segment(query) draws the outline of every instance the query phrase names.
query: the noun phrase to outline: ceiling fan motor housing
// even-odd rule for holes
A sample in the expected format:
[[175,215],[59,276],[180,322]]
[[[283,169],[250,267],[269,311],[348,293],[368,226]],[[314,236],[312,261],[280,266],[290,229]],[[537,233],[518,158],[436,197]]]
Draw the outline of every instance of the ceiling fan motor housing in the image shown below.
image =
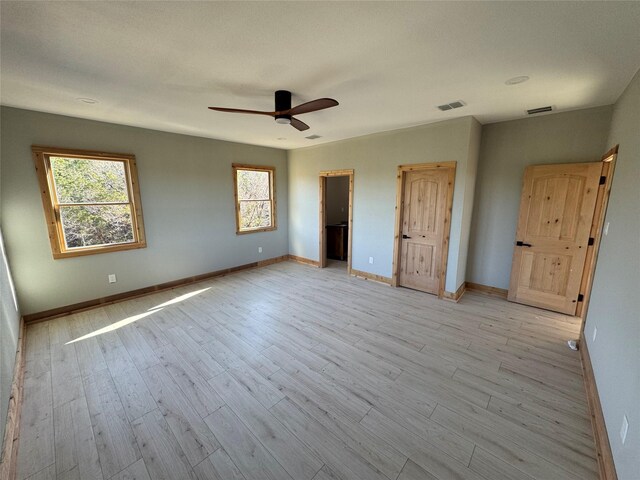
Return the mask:
[[[291,92],[284,90],[279,90],[275,92],[275,111],[278,112],[286,111],[291,109]],[[275,115],[275,120],[277,123],[288,124],[291,122],[291,115]]]

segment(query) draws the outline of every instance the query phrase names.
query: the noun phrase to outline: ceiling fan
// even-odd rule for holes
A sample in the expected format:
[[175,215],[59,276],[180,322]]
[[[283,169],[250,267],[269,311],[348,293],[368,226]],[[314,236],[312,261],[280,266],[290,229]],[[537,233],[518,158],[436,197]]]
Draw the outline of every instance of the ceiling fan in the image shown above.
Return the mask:
[[218,107],[208,107],[209,109],[224,112],[265,115],[274,117],[276,122],[280,124],[290,124],[299,131],[303,131],[309,129],[308,125],[292,116],[316,111],[337,106],[339,104],[336,100],[329,98],[323,98],[310,101],[291,108],[291,91],[279,90],[275,92],[275,111],[272,112]]

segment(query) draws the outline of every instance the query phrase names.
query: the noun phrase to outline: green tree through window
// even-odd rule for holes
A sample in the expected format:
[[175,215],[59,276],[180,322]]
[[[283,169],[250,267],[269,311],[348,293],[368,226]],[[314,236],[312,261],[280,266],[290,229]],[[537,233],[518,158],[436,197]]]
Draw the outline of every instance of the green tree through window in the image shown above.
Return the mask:
[[244,233],[275,229],[275,222],[273,181],[274,169],[270,167],[234,166],[236,198],[237,233]]
[[134,238],[125,167],[124,162],[58,157],[51,157],[50,159],[66,248],[73,248],[134,242]]
[[40,184],[47,196],[43,195],[43,202],[48,222],[53,253],[55,258],[118,250],[128,248],[140,248],[146,246],[144,234],[135,167],[135,158],[131,155],[107,154],[95,152],[83,152],[42,147],[32,147]]

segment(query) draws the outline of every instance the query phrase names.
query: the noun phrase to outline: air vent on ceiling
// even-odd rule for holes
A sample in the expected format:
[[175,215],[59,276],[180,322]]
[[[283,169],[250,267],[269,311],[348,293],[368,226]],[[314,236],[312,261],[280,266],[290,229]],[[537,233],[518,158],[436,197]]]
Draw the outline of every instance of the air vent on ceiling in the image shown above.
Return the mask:
[[530,115],[547,112],[549,112],[553,110],[552,106],[545,106],[547,107],[543,107],[532,109],[527,110],[527,113]]
[[311,140],[317,139],[322,137],[321,136],[314,134],[312,135],[307,136],[304,138]]
[[464,102],[460,100],[456,101],[454,101],[450,103],[438,106],[437,108],[441,110],[441,111],[445,111],[465,106]]

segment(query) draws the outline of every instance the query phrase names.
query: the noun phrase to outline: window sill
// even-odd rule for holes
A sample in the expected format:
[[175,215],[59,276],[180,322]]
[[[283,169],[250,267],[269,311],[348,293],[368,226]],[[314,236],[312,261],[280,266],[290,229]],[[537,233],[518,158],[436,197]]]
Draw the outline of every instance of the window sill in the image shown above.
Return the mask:
[[146,248],[146,242],[136,242],[134,243],[120,244],[97,247],[89,247],[76,250],[70,250],[62,252],[53,252],[53,259],[59,259],[73,257],[92,255],[127,250]]
[[236,231],[236,235],[241,235],[254,233],[272,231],[277,230],[277,227],[273,226],[275,227],[269,227],[240,231]]

